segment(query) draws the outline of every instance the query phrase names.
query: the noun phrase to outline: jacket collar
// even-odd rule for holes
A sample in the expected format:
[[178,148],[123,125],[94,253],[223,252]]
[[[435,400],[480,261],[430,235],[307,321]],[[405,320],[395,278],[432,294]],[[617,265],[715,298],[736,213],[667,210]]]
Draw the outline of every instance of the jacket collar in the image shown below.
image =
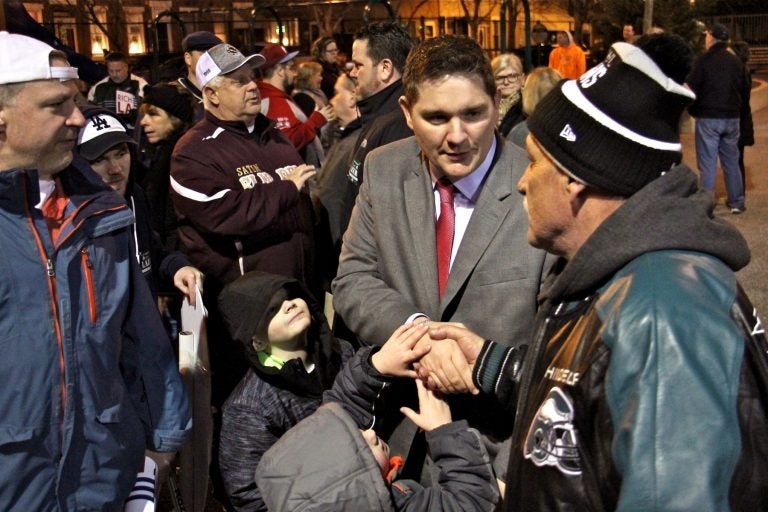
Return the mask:
[[707,51],[707,53],[713,53],[725,50],[727,50],[727,43],[723,41],[715,41],[710,47]]
[[195,84],[190,81],[187,77],[180,77],[177,81],[180,85],[186,89],[189,93],[193,95],[198,102],[202,102],[202,94],[201,90],[197,88]]
[[400,108],[398,101],[399,97],[403,95],[402,79],[397,81],[375,94],[363,100],[359,101],[357,105],[360,112],[363,124],[366,124],[372,118]]
[[[125,201],[108,186],[101,179],[82,158],[75,154],[72,163],[55,176],[60,180],[65,193],[75,205],[80,205],[86,201],[97,202],[106,209],[111,209],[121,206],[125,206]],[[36,170],[12,169],[0,172],[0,199],[3,205],[6,201],[23,204],[24,198],[22,193],[24,189],[23,180],[27,180],[26,188],[30,204],[35,206],[39,201],[39,193],[38,174]]]
[[262,114],[258,114],[255,119],[255,123],[253,132],[249,132],[245,123],[241,121],[226,121],[220,119],[206,109],[205,114],[205,119],[216,126],[235,133],[242,136],[249,137],[254,137],[264,141],[266,135],[271,129],[275,127],[275,122],[269,119]]
[[[60,235],[58,245],[62,245],[72,234],[85,224],[89,233],[94,236],[130,226],[133,222],[133,216],[124,199],[107,186],[85,161],[76,156],[71,164],[56,175],[70,201],[64,216],[72,217]],[[13,169],[8,171],[0,172],[0,209],[10,212],[22,217],[27,215],[27,207],[34,211],[33,205],[39,203],[39,189],[38,174],[36,170]]]
[[274,97],[290,99],[292,98],[284,91],[275,86],[270,83],[261,80],[257,82],[259,91],[262,97]]

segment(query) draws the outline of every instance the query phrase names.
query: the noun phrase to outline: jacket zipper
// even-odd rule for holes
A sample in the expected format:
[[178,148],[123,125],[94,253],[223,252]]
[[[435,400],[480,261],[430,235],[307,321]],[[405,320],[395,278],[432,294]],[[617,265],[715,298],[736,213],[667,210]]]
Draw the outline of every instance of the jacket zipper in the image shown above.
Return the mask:
[[529,354],[526,354],[528,361],[526,366],[525,362],[520,371],[526,373],[523,373],[524,378],[521,382],[519,389],[518,395],[515,400],[518,406],[515,415],[515,420],[513,424],[513,432],[520,432],[519,429],[523,427],[522,423],[524,419],[525,407],[519,407],[520,403],[520,397],[527,397],[533,382],[533,370],[535,369],[541,348],[547,333],[550,322],[550,316],[547,314],[541,326],[534,339],[534,343],[531,345]]
[[46,266],[53,313],[54,315],[54,321],[57,338],[58,355],[60,371],[60,384],[62,401],[61,402],[61,422],[60,426],[63,432],[63,419],[66,408],[67,397],[64,354],[62,333],[59,321],[58,300],[56,281],[55,265],[52,259],[46,257]]
[[56,335],[58,356],[60,372],[60,390],[61,396],[59,429],[60,431],[60,443],[63,439],[64,419],[64,415],[66,410],[67,398],[64,349],[63,348],[63,337],[59,320],[58,297],[56,279],[56,271],[54,261],[47,255],[37,230],[30,215],[28,221],[35,238],[41,258],[45,263],[49,293],[53,318],[54,327]]
[[93,277],[93,264],[90,258],[88,249],[87,247],[83,247],[80,252],[88,298],[90,319],[92,323],[95,323],[97,319],[97,311],[96,296]]
[[60,390],[61,400],[59,409],[59,452],[57,455],[57,460],[61,458],[61,451],[64,435],[64,418],[67,406],[66,369],[63,345],[63,336],[59,319],[58,300],[55,263],[48,255],[43,244],[39,233],[35,225],[30,206],[27,191],[27,184],[26,180],[22,180],[24,190],[25,206],[27,217],[27,221],[36,243],[40,257],[46,268],[47,281],[50,301],[57,344],[57,350],[60,372]]
[[372,418],[371,424],[369,428],[374,429],[376,425],[376,419],[377,414],[376,405],[381,398],[383,391],[388,387],[389,383],[383,382],[377,392],[375,399],[372,402],[371,412]]

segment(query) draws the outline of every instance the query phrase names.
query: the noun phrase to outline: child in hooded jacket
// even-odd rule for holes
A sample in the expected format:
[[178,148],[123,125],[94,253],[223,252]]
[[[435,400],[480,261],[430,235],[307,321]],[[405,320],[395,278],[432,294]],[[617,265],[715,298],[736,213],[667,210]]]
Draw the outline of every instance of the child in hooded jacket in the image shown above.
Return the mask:
[[318,408],[324,391],[330,388],[343,363],[354,352],[349,344],[332,336],[322,311],[307,289],[295,279],[268,273],[254,271],[247,273],[224,288],[218,299],[220,311],[232,339],[242,343],[251,368],[231,394],[224,405],[218,459],[221,476],[230,503],[235,510],[267,511],[254,476],[262,456],[285,432]]
[[441,397],[429,390],[418,379],[419,413],[403,406],[400,411],[425,431],[429,452],[439,473],[436,486],[424,487],[414,480],[397,478],[404,461],[401,456],[390,456],[388,447],[375,433],[377,405],[396,377],[416,378],[416,373],[410,366],[430,349],[414,349],[415,343],[428,331],[426,326],[411,324],[399,327],[382,347],[367,347],[359,350],[347,363],[337,377],[332,389],[325,393],[322,406],[281,438],[263,457],[255,476],[269,510],[376,512],[384,511],[455,512],[493,511],[499,499],[499,489],[486,451],[477,431],[469,427],[465,420],[451,421],[450,407]]

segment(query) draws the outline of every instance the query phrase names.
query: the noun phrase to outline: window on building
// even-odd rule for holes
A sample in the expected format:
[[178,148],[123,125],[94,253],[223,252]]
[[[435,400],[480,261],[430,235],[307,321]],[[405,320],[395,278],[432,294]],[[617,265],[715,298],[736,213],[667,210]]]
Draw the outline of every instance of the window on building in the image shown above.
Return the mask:
[[143,15],[144,11],[143,7],[125,7],[125,15],[127,27],[128,45],[128,53],[132,55],[146,53],[146,48],[143,19]]

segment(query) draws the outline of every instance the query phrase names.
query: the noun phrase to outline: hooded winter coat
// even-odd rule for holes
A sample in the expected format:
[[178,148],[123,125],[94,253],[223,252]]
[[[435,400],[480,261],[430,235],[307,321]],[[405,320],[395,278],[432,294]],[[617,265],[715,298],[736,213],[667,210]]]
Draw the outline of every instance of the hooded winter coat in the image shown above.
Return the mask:
[[705,52],[697,58],[690,73],[686,79],[686,83],[696,95],[696,100],[690,105],[689,110],[690,115],[696,118],[730,119],[739,118],[743,103],[742,96],[744,89],[745,74],[743,65],[739,58],[731,51],[725,42],[717,41]]
[[358,351],[339,373],[332,389],[325,393],[323,406],[284,436],[265,454],[255,476],[270,510],[310,511],[377,512],[407,511],[420,512],[474,512],[494,510],[499,497],[496,480],[479,433],[463,420],[453,422],[434,429],[426,434],[430,454],[440,475],[435,485],[425,488],[415,481],[405,479],[397,480],[396,469],[390,468],[386,480],[360,430],[374,427],[380,400],[389,390],[391,379],[379,373],[370,362],[370,356],[380,347],[368,347]]
[[[490,341],[485,345],[474,377],[485,392],[496,392],[517,411],[508,472],[506,510],[653,510],[742,511],[768,509],[768,420],[764,382],[758,386],[751,356],[745,349],[749,336],[765,336],[758,320],[747,321],[754,311],[738,287],[734,272],[749,263],[749,252],[745,240],[733,226],[713,217],[711,196],[697,188],[697,178],[687,167],[678,166],[637,192],[600,225],[569,262],[562,260],[545,286],[535,334],[521,373],[509,372],[499,356],[510,355]],[[499,370],[508,378],[498,379]]]
[[9,170],[0,173],[0,312],[0,344],[5,352],[0,364],[0,490],[0,510],[120,510],[134,483],[145,449],[171,452],[180,448],[191,429],[189,408],[170,345],[133,251],[131,229],[133,216],[125,203],[90,168],[77,161],[56,176],[70,201],[65,211],[65,223],[54,245],[41,212],[33,206],[39,201],[38,178],[35,171]]
[[[321,308],[311,297],[307,289],[296,280],[261,272],[250,272],[224,288],[219,297],[219,308],[232,338],[242,343],[251,368],[224,404],[219,453],[219,463],[226,492],[235,510],[267,511],[254,477],[262,455],[287,431],[318,408],[324,391],[330,388],[344,361],[352,355],[352,348],[348,343],[335,339],[331,334]],[[275,312],[273,299],[281,290],[287,298],[303,298],[309,307],[312,320],[307,336],[307,367],[314,368],[309,372],[299,358],[291,359],[280,369],[262,364],[252,342],[253,334],[263,336]]]

